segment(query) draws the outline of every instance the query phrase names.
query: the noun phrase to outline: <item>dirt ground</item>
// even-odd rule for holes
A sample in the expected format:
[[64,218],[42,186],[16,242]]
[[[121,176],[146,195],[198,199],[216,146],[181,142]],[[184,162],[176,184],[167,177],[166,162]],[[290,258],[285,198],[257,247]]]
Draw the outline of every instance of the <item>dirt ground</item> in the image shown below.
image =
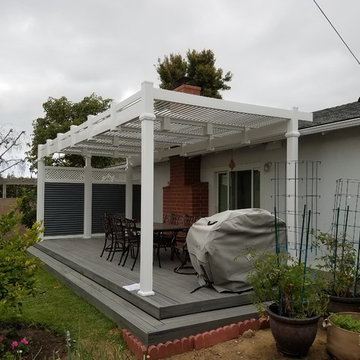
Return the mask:
[[[277,352],[276,345],[271,333],[270,329],[256,331],[254,337],[248,338],[240,337],[237,339],[218,344],[210,348],[190,352],[174,356],[168,359],[175,360],[205,360],[222,359],[229,360],[233,359],[246,360],[278,360],[295,359],[293,358],[289,358]],[[302,359],[309,360],[327,360],[332,358],[326,353],[326,331],[320,327],[314,343],[310,349],[308,355]]]

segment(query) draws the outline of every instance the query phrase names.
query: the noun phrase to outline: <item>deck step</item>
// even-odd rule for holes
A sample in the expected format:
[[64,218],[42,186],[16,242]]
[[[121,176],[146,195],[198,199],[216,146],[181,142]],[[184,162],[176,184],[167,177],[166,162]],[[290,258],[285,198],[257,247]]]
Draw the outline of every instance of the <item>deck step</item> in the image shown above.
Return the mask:
[[38,257],[45,265],[45,269],[51,273],[78,295],[82,297],[116,323],[122,328],[126,328],[132,333],[146,346],[170,340],[179,339],[184,336],[188,336],[213,329],[233,323],[256,317],[256,309],[251,305],[246,305],[199,313],[174,317],[160,320],[143,311],[126,300],[92,280],[59,261],[50,256],[38,248],[32,247],[27,251],[34,256]]

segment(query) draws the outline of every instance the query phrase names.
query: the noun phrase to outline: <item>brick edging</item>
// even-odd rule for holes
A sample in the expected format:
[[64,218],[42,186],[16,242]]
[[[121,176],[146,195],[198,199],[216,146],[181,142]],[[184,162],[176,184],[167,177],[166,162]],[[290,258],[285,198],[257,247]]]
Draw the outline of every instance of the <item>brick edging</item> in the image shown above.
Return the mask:
[[230,340],[242,335],[246,331],[250,329],[255,331],[261,329],[269,328],[269,317],[263,317],[258,319],[251,319],[229,325],[212,330],[197,334],[193,336],[185,337],[164,343],[160,343],[157,345],[151,345],[147,347],[144,345],[133,335],[127,329],[122,329],[122,335],[128,347],[135,355],[140,360],[147,359],[154,360],[169,357],[173,355],[185,353],[194,349],[197,350],[204,348],[210,347],[219,343]]

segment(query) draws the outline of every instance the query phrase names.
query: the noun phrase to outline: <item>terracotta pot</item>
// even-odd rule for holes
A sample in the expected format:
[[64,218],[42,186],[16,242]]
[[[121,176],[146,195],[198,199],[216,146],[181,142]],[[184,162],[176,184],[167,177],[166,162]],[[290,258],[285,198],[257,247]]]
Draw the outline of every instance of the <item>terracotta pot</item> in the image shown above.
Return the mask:
[[328,313],[349,312],[359,312],[360,310],[360,298],[358,297],[342,297],[330,295],[329,297],[330,299],[327,310],[328,310]]
[[[330,317],[324,322],[327,329],[327,344],[326,348],[329,353],[335,357],[340,360],[360,360],[360,334],[350,331],[341,328],[333,324]],[[350,312],[342,312],[338,314],[347,315],[351,315],[355,319],[360,320],[360,313]]]
[[305,356],[315,339],[318,327],[318,321],[321,315],[308,318],[300,319],[294,319],[278,315],[277,306],[274,304],[269,306],[267,310],[270,318],[270,327],[275,340],[278,351],[286,355],[294,357],[301,357]]

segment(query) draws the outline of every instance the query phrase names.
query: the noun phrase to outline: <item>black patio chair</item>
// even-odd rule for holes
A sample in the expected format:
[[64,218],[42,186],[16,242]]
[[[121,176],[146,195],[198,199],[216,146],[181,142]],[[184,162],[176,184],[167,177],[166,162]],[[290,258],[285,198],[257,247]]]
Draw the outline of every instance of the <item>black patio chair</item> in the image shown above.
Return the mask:
[[105,235],[104,244],[100,257],[102,257],[104,253],[104,252],[108,252],[107,261],[111,255],[113,244],[113,234],[111,226],[111,218],[110,214],[105,213],[103,216],[102,221],[103,226]]
[[136,224],[136,220],[130,219],[125,218],[123,223],[124,227],[124,250],[118,264],[119,265],[121,264],[124,254],[125,256],[122,266],[124,266],[127,260],[129,253],[134,260],[130,271],[133,271],[135,265],[139,254],[140,246],[140,232]]
[[116,252],[121,252],[121,256],[122,258],[126,249],[125,232],[124,224],[123,223],[124,219],[122,216],[118,215],[112,215],[110,218],[110,225],[112,230],[113,240],[110,261],[113,261],[114,256]]
[[[173,231],[163,231],[156,234],[155,234],[154,238],[154,242],[159,242],[159,246],[157,249],[158,253],[160,252],[160,248],[163,248],[166,252],[167,248],[171,248],[173,242],[176,235],[177,234]],[[169,214],[165,214],[163,217],[163,223],[168,224],[177,224],[178,219],[178,215],[170,213]]]
[[188,215],[183,215],[179,221],[179,224],[184,225],[184,230],[177,233],[172,246],[172,257],[176,256],[179,260],[182,263],[174,269],[174,272],[181,274],[192,275],[197,274],[193,269],[192,265],[186,265],[190,260],[189,252],[188,251],[186,242],[186,238],[188,231],[194,222],[196,222],[198,218],[196,216]]

